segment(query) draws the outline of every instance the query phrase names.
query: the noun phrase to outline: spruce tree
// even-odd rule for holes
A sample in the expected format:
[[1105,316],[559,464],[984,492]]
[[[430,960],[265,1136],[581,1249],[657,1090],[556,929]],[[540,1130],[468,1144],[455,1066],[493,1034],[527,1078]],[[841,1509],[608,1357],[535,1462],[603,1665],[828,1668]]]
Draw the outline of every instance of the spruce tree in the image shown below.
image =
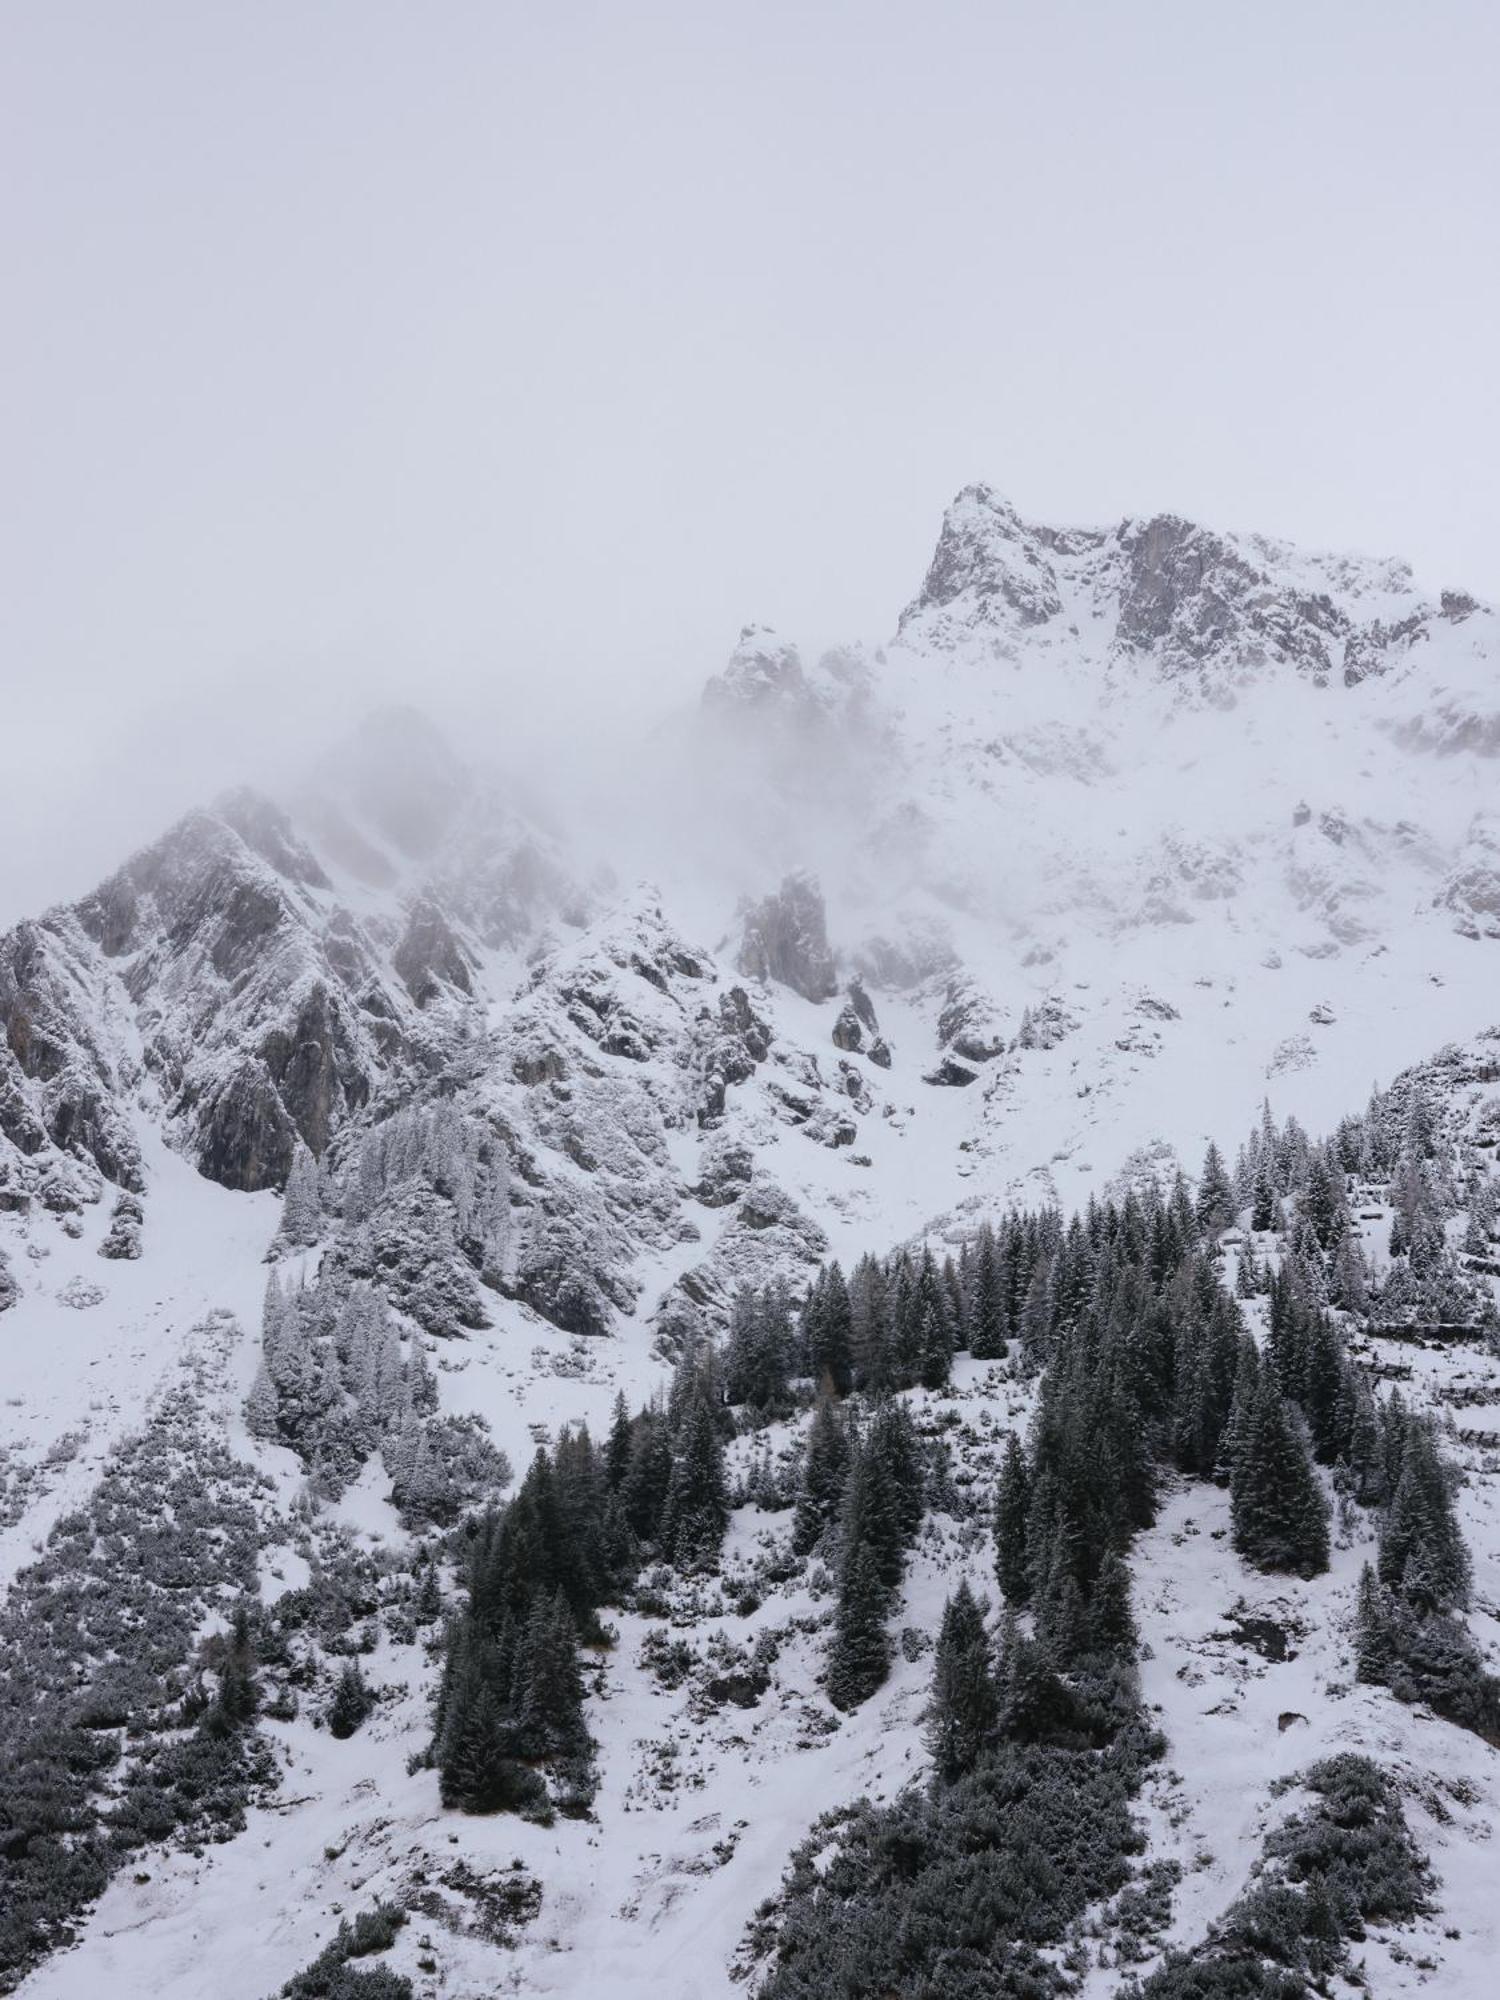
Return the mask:
[[812,1420],[802,1464],[793,1526],[792,1545],[797,1554],[808,1554],[838,1519],[849,1471],[850,1447],[847,1435],[830,1400],[821,1402]]
[[1217,1145],[1210,1141],[1205,1155],[1195,1207],[1195,1218],[1199,1227],[1209,1236],[1216,1236],[1234,1224],[1236,1207],[1233,1187]]
[[279,1239],[285,1246],[294,1248],[314,1245],[322,1234],[323,1221],[317,1164],[306,1147],[298,1145],[285,1185]]
[[1137,1648],[1137,1634],[1132,1607],[1128,1566],[1118,1551],[1110,1550],[1101,1565],[1088,1606],[1088,1640],[1092,1650],[1118,1653],[1133,1658]]
[[684,1572],[711,1569],[717,1562],[728,1521],[729,1508],[722,1447],[714,1415],[706,1397],[699,1396],[685,1418],[663,1510],[661,1536],[664,1549],[675,1566]]
[[938,1774],[949,1782],[973,1767],[994,1732],[998,1710],[998,1699],[984,1622],[984,1609],[965,1579],[947,1601],[936,1649],[926,1738]]
[[328,1715],[328,1726],[331,1735],[337,1739],[348,1739],[359,1729],[374,1706],[374,1699],[356,1659],[345,1663],[337,1682]]
[[1312,1576],[1329,1567],[1328,1509],[1303,1440],[1290,1417],[1273,1377],[1265,1370],[1236,1454],[1231,1486],[1231,1518],[1234,1549],[1257,1568]]
[[853,1325],[850,1295],[841,1269],[836,1260],[821,1272],[806,1319],[809,1373],[824,1393],[844,1397],[853,1386]]
[[576,1754],[588,1744],[583,1718],[583,1695],[577,1656],[577,1631],[565,1596],[559,1590],[550,1600],[539,1598],[533,1607],[517,1648],[514,1672],[517,1742],[522,1754],[531,1757]]
[[1446,1477],[1430,1427],[1417,1419],[1407,1419],[1400,1469],[1380,1540],[1379,1575],[1385,1586],[1409,1598],[1421,1615],[1466,1605],[1470,1586],[1470,1560],[1454,1511]]
[[981,1230],[973,1253],[969,1315],[969,1348],[974,1360],[1002,1359],[1007,1353],[1007,1329],[999,1249],[993,1229],[987,1222]]
[[1369,1562],[1362,1566],[1357,1602],[1355,1630],[1356,1677],[1365,1684],[1388,1685],[1395,1659],[1389,1599]]
[[867,1544],[858,1540],[845,1552],[826,1677],[827,1694],[835,1707],[848,1712],[861,1704],[883,1684],[889,1671],[890,1650],[885,1625],[886,1595],[873,1552]]
[[1008,1604],[1022,1606],[1029,1600],[1031,1585],[1028,1532],[1032,1482],[1023,1451],[1014,1432],[1008,1435],[997,1488],[995,1514],[996,1570],[1000,1588]]

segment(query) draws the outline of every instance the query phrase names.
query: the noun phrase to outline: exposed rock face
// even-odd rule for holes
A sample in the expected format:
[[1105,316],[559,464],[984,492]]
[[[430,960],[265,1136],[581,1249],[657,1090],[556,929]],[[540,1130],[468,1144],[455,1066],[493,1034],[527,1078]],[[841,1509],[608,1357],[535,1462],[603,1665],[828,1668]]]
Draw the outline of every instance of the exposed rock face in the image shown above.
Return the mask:
[[821,893],[814,878],[801,873],[786,876],[779,891],[745,912],[743,937],[737,961],[739,970],[751,978],[782,983],[813,1002],[829,999],[838,991],[833,956],[827,940],[825,912]]
[[831,1031],[831,1038],[835,1047],[848,1052],[859,1052],[864,1046],[865,1026],[852,1003],[846,1003]]
[[903,627],[922,616],[960,605],[973,623],[987,627],[1012,625],[1022,628],[1043,624],[1063,610],[1057,578],[1042,541],[1020,521],[1013,507],[989,487],[981,484],[964,488],[946,512],[937,546],[919,596],[902,616]]
[[1446,592],[1438,603],[1417,595],[1405,565],[1301,552],[1265,538],[1220,533],[1170,514],[1123,522],[1114,529],[1060,529],[1022,520],[1010,504],[986,485],[964,488],[947,511],[922,591],[902,614],[899,637],[907,646],[947,653],[973,648],[983,655],[1018,659],[1031,646],[1063,654],[1086,620],[1106,639],[1106,656],[1137,674],[1144,665],[1163,680],[1222,689],[1265,667],[1287,668],[1318,683],[1354,686],[1402,666],[1438,623],[1459,624],[1479,608],[1461,593]]
[[1500,938],[1500,817],[1483,813],[1472,820],[1462,852],[1440,889],[1437,901],[1453,913],[1455,925],[1463,934],[1473,937]]
[[977,1081],[977,1071],[946,1056],[934,1069],[923,1074],[923,1081],[931,1085],[949,1087],[965,1087]]
[[1119,601],[1117,644],[1125,650],[1153,652],[1168,677],[1228,656],[1239,666],[1255,667],[1267,661],[1289,662],[1303,672],[1327,675],[1334,665],[1331,645],[1348,631],[1348,621],[1326,593],[1307,593],[1281,586],[1228,540],[1175,516],[1159,516],[1143,523],[1129,523],[1119,536],[1126,569]]
[[[399,990],[380,968],[378,948],[322,891],[323,872],[274,809],[242,794],[235,799],[235,819],[257,831],[259,848],[276,856],[275,867],[224,818],[195,812],[82,903],[78,919],[108,958],[129,958],[123,981],[137,1008],[146,1065],[157,1077],[188,1147],[210,1177],[249,1191],[282,1183],[297,1135],[320,1155],[340,1117],[367,1101],[376,1078],[401,1046]],[[372,1031],[365,1009],[381,1023]]]
[[436,905],[425,896],[414,903],[409,913],[405,932],[393,955],[394,968],[418,1008],[425,1008],[441,997],[445,986],[467,996],[472,993],[471,958]]
[[1008,1037],[1003,1023],[992,1001],[966,976],[955,976],[947,982],[944,992],[944,1004],[938,1020],[939,1044],[966,1063],[982,1064],[1001,1054],[1007,1045]]
[[782,641],[770,627],[750,624],[742,629],[737,645],[722,673],[708,681],[704,691],[704,704],[708,711],[742,715],[748,712],[770,713],[787,706],[800,707],[809,699],[809,687],[797,647]]
[[128,1083],[128,1066],[111,1033],[111,1018],[118,1010],[78,925],[67,913],[55,913],[41,923],[23,923],[0,941],[0,1136],[24,1158],[39,1160],[49,1147],[85,1162],[121,1187],[137,1189],[142,1185],[139,1150],[119,1100]]

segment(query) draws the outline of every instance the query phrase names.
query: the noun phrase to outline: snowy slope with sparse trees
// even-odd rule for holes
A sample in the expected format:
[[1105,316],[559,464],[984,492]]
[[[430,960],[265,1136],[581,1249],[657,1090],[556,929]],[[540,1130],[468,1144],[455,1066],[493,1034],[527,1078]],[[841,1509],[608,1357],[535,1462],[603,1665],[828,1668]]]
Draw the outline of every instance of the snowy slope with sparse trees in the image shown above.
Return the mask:
[[1486,1858],[1499,1820],[1500,1038],[1490,965],[1500,932],[1495,614],[1459,591],[1425,594],[1400,563],[1317,555],[1168,518],[1098,530],[1043,527],[977,486],[948,509],[929,572],[887,644],[817,658],[751,626],[693,714],[667,720],[552,826],[522,806],[497,754],[459,757],[416,715],[373,717],[272,799],[239,792],[192,814],[85,897],[0,937],[0,1990],[396,1999],[442,1993],[1221,1995],[1485,1990],[1497,1940]]

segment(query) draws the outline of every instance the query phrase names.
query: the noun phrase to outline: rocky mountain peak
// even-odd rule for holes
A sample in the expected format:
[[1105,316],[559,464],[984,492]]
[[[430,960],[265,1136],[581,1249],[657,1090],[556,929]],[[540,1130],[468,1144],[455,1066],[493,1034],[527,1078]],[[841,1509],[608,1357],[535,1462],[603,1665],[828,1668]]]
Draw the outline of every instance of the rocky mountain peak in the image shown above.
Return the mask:
[[919,626],[932,644],[951,644],[956,621],[972,626],[1025,628],[1043,624],[1062,610],[1058,579],[1040,535],[1021,521],[1013,506],[986,484],[965,487],[945,512],[939,539],[919,595],[901,616],[901,633],[906,637]]
[[781,639],[771,626],[751,623],[742,628],[737,643],[722,673],[710,679],[704,690],[704,705],[711,709],[762,710],[787,703],[799,703],[807,694],[807,681],[797,647]]

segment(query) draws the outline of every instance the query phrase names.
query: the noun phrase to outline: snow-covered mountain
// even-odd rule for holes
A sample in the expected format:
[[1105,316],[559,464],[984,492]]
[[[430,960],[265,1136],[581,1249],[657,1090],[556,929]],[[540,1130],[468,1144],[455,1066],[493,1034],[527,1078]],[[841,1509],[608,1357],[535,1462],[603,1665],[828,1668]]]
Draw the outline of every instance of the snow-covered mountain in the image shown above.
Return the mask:
[[[442,1508],[417,1508],[412,1453],[464,1448],[449,1515],[484,1500],[500,1449],[516,1470],[579,1419],[602,1439],[618,1391],[636,1408],[731,1321],[736,1296],[911,1243],[953,1254],[1009,1209],[1069,1211],[1196,1174],[1211,1139],[1231,1154],[1263,1104],[1319,1135],[1450,1043],[1464,1051],[1424,1075],[1465,1172],[1450,1203],[1450,1233],[1477,1207],[1500,1099],[1492,952],[1500,943],[1500,625],[1467,594],[1424,595],[1401,563],[1314,554],[1165,517],[1094,530],[1031,525],[987,487],[967,488],[947,511],[929,571],[885,646],[808,659],[764,627],[749,627],[700,704],[623,752],[609,816],[544,825],[499,762],[457,753],[417,714],[377,715],[273,799],[241,791],[189,815],[83,899],[0,938],[0,1576],[20,1617],[101,1491],[123,1494],[125,1550],[149,1522],[134,1437],[191,1471],[211,1441],[228,1546],[243,1532],[264,1604],[336,1588],[382,1698],[349,1742],[319,1727],[342,1641],[331,1626],[304,1642],[301,1708],[262,1721],[280,1791],[242,1775],[244,1831],[159,1852],[77,1895],[77,1944],[55,1927],[14,1956],[36,1996],[94,1989],[270,1994],[376,1894],[413,1914],[396,1957],[422,1991],[726,1993],[747,1967],[747,1927],[819,1814],[922,1773],[927,1631],[958,1571],[990,1576],[987,1536],[961,1508],[920,1544],[899,1623],[914,1636],[881,1699],[839,1720],[818,1687],[827,1577],[778,1566],[784,1514],[738,1505],[718,1582],[658,1577],[618,1614],[618,1644],[590,1672],[600,1785],[590,1815],[542,1827],[444,1812],[424,1753],[437,1666],[409,1604],[423,1563],[456,1603],[462,1571]],[[1316,1582],[1252,1577],[1224,1543],[1217,1489],[1183,1486],[1136,1548],[1136,1605],[1169,1762],[1142,1804],[1150,1854],[1187,1877],[1162,1941],[1192,1942],[1243,1888],[1278,1774],[1307,1764],[1307,1742],[1263,1728],[1270,1703],[1328,1750],[1372,1733],[1424,1803],[1446,1917],[1369,1966],[1375,1991],[1405,1991],[1432,1952],[1453,1992],[1476,1992],[1492,1931],[1473,1843],[1500,1818],[1494,1750],[1373,1690],[1341,1687],[1362,1529]],[[951,1389],[911,1392],[921,1423],[952,1434],[963,1484],[988,1495],[1001,1441],[1035,1406],[1024,1371],[961,1359]],[[313,1315],[318,1377],[292,1389],[260,1331],[268,1258]],[[1500,1397],[1500,1371],[1486,1334],[1411,1378],[1433,1405]],[[1500,1598],[1482,1425],[1464,1449],[1480,1622]],[[1258,1665],[1214,1624],[1233,1601],[1303,1636],[1297,1673]],[[237,1572],[213,1565],[184,1627],[217,1674]],[[801,1433],[788,1423],[734,1439],[730,1467],[746,1496]],[[1369,1255],[1399,1202],[1370,1183]],[[1083,1987],[1116,1990],[1117,1937]],[[693,1658],[673,1680],[662,1647],[680,1642]],[[1448,1822],[1433,1799],[1473,1783]]]

